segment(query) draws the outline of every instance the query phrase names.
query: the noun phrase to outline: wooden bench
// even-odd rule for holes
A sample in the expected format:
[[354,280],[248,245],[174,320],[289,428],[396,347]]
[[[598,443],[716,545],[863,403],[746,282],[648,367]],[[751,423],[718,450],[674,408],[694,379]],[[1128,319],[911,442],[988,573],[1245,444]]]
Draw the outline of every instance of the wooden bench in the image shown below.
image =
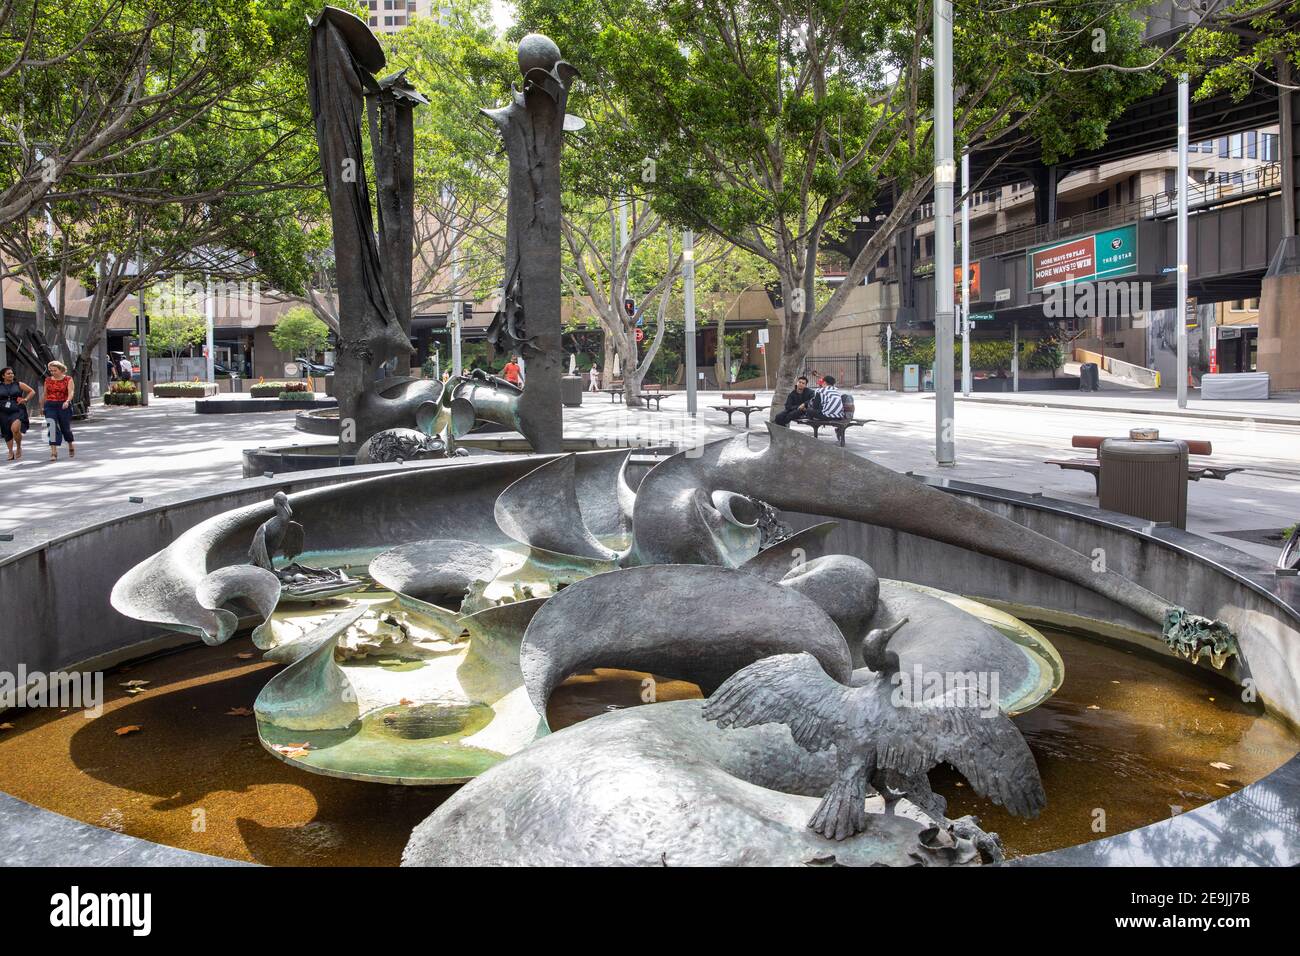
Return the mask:
[[600,389],[611,395],[611,403],[622,402],[624,395],[624,391],[621,383]]
[[[1099,494],[1100,462],[1098,457],[1091,458],[1055,459],[1046,460],[1045,463],[1056,465],[1063,470],[1075,470],[1090,473],[1094,479],[1094,491]],[[1215,480],[1224,480],[1230,475],[1244,469],[1241,467],[1220,465],[1209,463],[1193,465],[1189,463],[1188,470],[1188,481],[1197,481],[1204,477]],[[1104,436],[1074,435],[1071,440],[1072,447],[1094,449],[1098,456]],[[1212,445],[1210,441],[1196,440],[1185,440],[1189,455],[1206,456],[1212,454]]]
[[[756,411],[766,409],[770,406],[751,404],[756,397],[756,393],[748,392],[723,392],[722,396],[728,404],[709,406],[714,410],[726,413],[729,427],[733,424],[733,417],[736,412],[745,415],[745,426],[747,430],[750,426],[750,417]],[[743,404],[734,404],[739,401]]]
[[642,385],[642,390],[639,394],[640,399],[644,402],[655,402],[656,411],[660,410],[662,400],[668,396],[664,393],[662,385],[654,384]]
[[848,419],[823,419],[810,417],[792,419],[791,423],[811,427],[814,439],[818,437],[820,428],[825,427],[834,429],[839,446],[845,446],[845,434],[848,429],[854,427],[860,427],[873,420],[852,418]]

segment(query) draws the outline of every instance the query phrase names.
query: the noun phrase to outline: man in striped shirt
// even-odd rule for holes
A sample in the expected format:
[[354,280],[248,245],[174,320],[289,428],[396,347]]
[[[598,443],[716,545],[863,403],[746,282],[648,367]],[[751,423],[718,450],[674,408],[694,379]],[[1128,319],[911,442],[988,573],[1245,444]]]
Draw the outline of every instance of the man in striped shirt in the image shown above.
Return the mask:
[[845,407],[845,394],[836,387],[835,378],[831,375],[826,375],[824,379],[825,385],[815,390],[815,404],[818,417],[829,420],[840,420],[850,417]]

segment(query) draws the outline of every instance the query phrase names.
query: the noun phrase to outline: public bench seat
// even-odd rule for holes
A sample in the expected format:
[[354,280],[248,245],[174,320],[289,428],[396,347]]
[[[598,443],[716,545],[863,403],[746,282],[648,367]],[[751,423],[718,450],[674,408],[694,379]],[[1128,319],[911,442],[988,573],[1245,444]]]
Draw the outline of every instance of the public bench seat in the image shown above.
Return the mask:
[[757,411],[766,409],[770,406],[752,404],[757,395],[753,392],[723,392],[722,397],[726,400],[726,404],[709,406],[714,410],[724,412],[727,416],[729,426],[733,424],[733,416],[737,413],[743,414],[745,418],[745,428],[749,428],[751,415]]
[[791,419],[791,424],[797,424],[810,427],[814,438],[818,437],[820,429],[824,427],[833,429],[837,439],[837,443],[841,446],[845,446],[845,434],[848,429],[854,427],[860,427],[873,420],[856,418],[844,419],[826,419],[811,417]]
[[[1188,481],[1198,481],[1202,478],[1217,480],[1224,480],[1230,475],[1244,469],[1238,466],[1228,466],[1211,463],[1188,464]],[[1056,465],[1063,470],[1075,470],[1091,474],[1094,480],[1094,490],[1099,494],[1100,462],[1098,457],[1088,458],[1054,459],[1045,460],[1046,464]],[[1093,449],[1099,455],[1101,444],[1104,440],[1104,436],[1074,435],[1071,440],[1072,447]],[[1212,443],[1204,440],[1184,440],[1188,447],[1188,455],[1205,456],[1212,454]]]

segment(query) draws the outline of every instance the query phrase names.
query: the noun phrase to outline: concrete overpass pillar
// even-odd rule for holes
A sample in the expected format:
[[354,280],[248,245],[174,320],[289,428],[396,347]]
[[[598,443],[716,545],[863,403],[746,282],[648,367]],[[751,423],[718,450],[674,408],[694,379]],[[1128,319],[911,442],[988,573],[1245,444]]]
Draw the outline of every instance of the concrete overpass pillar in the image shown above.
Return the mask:
[[1269,373],[1271,389],[1300,389],[1300,299],[1300,243],[1297,225],[1297,184],[1300,180],[1300,158],[1295,147],[1300,140],[1300,100],[1296,92],[1287,89],[1292,83],[1292,69],[1284,57],[1279,56],[1275,61],[1279,84],[1278,103],[1283,238],[1273,257],[1261,286],[1258,339],[1258,370]]
[[1035,170],[1033,175],[1035,210],[1035,225],[1041,225],[1055,222],[1057,215],[1057,186],[1060,179],[1057,166],[1040,166]]

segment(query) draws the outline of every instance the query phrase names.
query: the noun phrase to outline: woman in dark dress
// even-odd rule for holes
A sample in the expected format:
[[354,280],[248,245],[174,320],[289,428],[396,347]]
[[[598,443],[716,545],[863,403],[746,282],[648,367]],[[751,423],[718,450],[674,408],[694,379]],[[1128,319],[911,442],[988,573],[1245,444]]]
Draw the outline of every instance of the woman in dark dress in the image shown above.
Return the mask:
[[20,460],[22,456],[22,436],[30,427],[26,403],[35,395],[35,391],[29,386],[17,380],[14,370],[10,367],[4,367],[0,372],[0,430],[8,447],[8,461]]

